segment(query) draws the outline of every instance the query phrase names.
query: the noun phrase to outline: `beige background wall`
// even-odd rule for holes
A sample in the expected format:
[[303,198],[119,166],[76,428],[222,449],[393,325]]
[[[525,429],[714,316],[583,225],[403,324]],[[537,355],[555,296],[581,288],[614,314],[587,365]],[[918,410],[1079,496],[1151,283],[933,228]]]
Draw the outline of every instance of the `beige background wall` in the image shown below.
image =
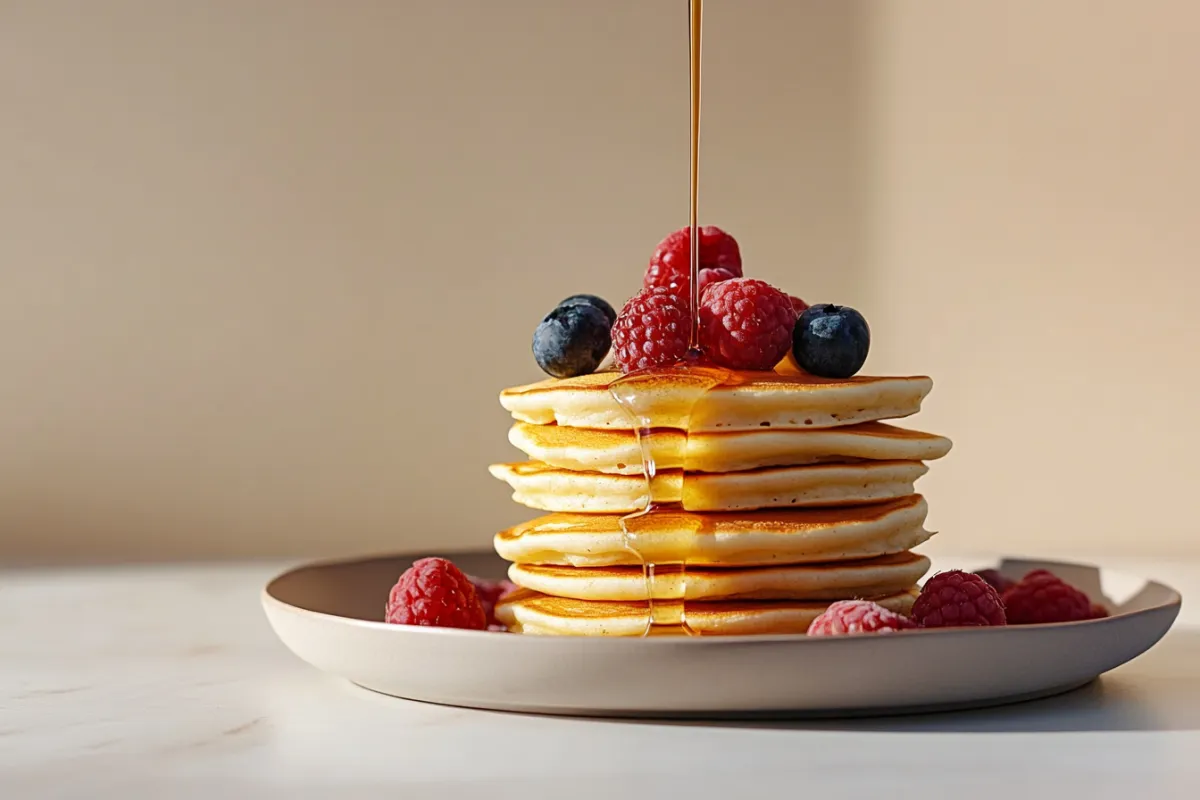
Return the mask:
[[868,23],[870,200],[868,289],[878,345],[873,368],[928,371],[938,381],[921,420],[957,441],[951,457],[934,467],[921,488],[931,497],[931,523],[945,533],[944,550],[962,543],[1031,552],[1200,553],[1200,533],[1194,523],[1200,429],[1194,414],[1200,383],[1200,273],[1200,92],[1200,4],[1179,0],[1015,0],[979,2],[917,1],[872,4]]
[[[493,531],[525,516],[486,474],[486,463],[511,456],[496,391],[538,376],[527,347],[536,320],[565,294],[595,290],[618,304],[631,294],[654,242],[683,221],[686,208],[686,49],[682,2],[483,2],[217,0],[203,4],[139,0],[0,2],[0,556],[6,560],[341,553],[411,546],[442,549],[486,543]],[[1190,418],[1196,331],[1200,110],[1195,94],[1200,8],[1189,3],[1056,0],[865,2],[715,1],[708,3],[703,216],[740,236],[749,269],[806,297],[856,303],[872,320],[876,343],[869,369],[929,372],[938,383],[919,424],[951,434],[958,447],[924,482],[944,550],[1200,552],[1187,519],[1200,429]]]

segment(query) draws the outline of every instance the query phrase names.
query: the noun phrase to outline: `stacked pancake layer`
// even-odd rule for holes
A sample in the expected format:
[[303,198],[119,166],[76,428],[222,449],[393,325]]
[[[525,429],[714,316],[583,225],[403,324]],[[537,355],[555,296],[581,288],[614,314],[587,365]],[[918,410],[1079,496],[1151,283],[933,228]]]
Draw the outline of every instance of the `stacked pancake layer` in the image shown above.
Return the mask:
[[[825,379],[782,371],[738,374],[698,396],[668,374],[637,387],[652,405],[653,433],[638,440],[637,424],[609,391],[620,374],[608,372],[505,389],[500,402],[515,418],[508,438],[530,460],[491,466],[492,475],[510,484],[515,501],[546,514],[495,536],[495,548],[510,564],[509,578],[521,588],[498,605],[497,616],[515,632],[564,635],[723,634],[804,633],[812,619],[834,600],[865,597],[905,613],[930,562],[910,550],[928,539],[926,502],[914,489],[928,462],[946,455],[952,445],[946,438],[881,422],[915,414],[933,385],[926,377]],[[643,445],[655,466],[654,477],[647,482],[643,465]]]

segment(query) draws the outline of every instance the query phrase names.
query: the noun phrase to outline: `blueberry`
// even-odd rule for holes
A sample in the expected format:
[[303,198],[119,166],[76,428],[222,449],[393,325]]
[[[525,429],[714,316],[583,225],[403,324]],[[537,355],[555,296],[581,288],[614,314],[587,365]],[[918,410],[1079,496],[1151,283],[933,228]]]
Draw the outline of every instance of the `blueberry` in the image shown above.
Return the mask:
[[597,296],[586,294],[578,294],[567,298],[559,303],[559,307],[564,307],[578,305],[588,305],[593,306],[601,310],[607,316],[610,327],[616,321],[617,313],[611,305],[603,299]]
[[588,303],[558,306],[539,324],[534,334],[532,348],[535,359],[543,371],[556,378],[567,378],[594,372],[611,348],[611,324],[604,310]]
[[821,303],[808,308],[800,315],[793,332],[793,353],[797,362],[806,372],[818,376],[832,378],[849,378],[860,370],[867,358],[870,342],[870,329],[864,317],[854,308]]

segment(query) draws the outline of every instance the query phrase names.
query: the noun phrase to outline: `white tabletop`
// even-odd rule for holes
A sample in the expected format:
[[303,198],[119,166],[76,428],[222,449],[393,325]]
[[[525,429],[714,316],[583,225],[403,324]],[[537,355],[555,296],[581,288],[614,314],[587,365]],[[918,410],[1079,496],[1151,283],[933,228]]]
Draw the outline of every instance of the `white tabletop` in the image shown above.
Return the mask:
[[1154,650],[1089,687],[1058,698],[988,711],[851,722],[684,724],[544,718],[436,707],[379,696],[324,675],[297,660],[274,638],[259,607],[259,588],[283,565],[247,565],[0,571],[0,798],[101,797],[108,791],[130,797],[210,797],[467,798],[575,798],[632,796],[743,797],[931,797],[934,790],[956,791],[960,797],[1200,798],[1200,615],[1186,600],[1200,595],[1200,563],[1103,562],[1105,566],[1161,579],[1184,593],[1185,607],[1173,631]]

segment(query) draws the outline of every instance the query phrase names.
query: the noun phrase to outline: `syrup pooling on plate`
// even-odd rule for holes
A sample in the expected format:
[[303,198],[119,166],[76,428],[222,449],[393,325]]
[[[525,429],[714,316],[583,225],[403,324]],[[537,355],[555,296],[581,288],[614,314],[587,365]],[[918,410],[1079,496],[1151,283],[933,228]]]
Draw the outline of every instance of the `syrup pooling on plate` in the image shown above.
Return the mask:
[[[656,502],[654,494],[656,469],[653,453],[653,437],[661,434],[663,427],[659,422],[664,415],[664,406],[669,400],[672,416],[682,410],[685,439],[683,452],[687,453],[686,438],[691,414],[697,404],[709,390],[727,381],[731,374],[723,369],[686,362],[667,368],[632,372],[614,381],[609,388],[613,398],[632,420],[642,459],[642,473],[646,483],[644,508],[621,517],[622,544],[642,563],[647,601],[646,634],[655,622],[655,594],[667,595],[664,599],[680,602],[682,608],[679,621],[685,631],[692,633],[686,618],[686,560],[674,562],[655,562],[644,557],[640,545],[640,523],[656,513],[681,510],[682,504],[668,505]],[[683,481],[686,486],[688,465],[686,455],[683,466]],[[678,587],[678,592],[667,594],[672,582]]]

